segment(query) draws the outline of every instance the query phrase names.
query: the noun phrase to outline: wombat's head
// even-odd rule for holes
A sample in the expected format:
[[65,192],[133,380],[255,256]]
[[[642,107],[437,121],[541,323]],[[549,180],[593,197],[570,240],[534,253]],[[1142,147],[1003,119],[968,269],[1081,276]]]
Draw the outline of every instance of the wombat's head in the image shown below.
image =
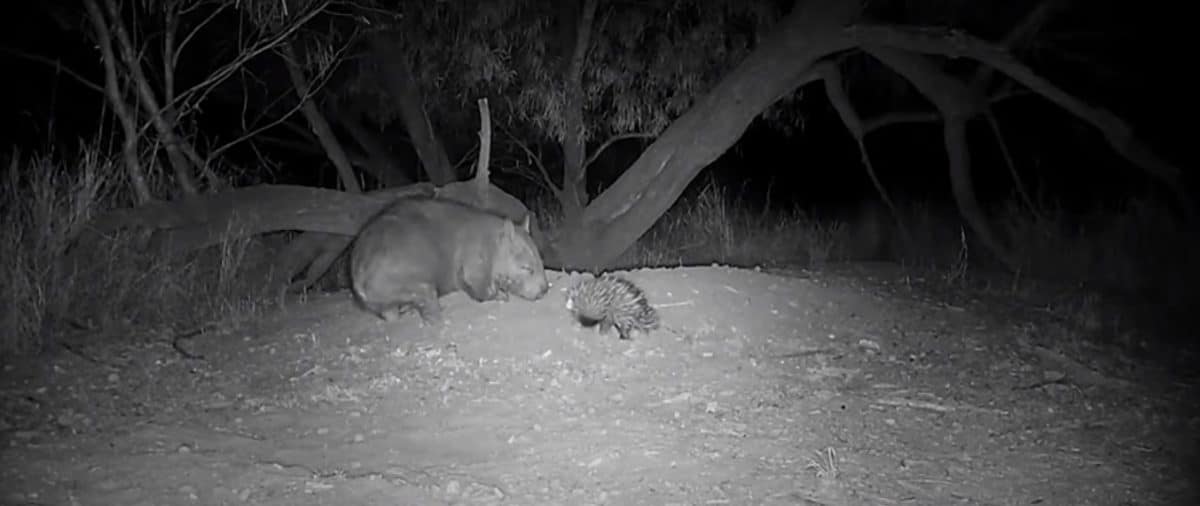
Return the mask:
[[549,287],[544,271],[543,261],[539,252],[530,235],[530,217],[528,213],[519,225],[506,220],[497,246],[492,268],[493,281],[500,292],[513,294],[528,300],[537,300],[545,295]]

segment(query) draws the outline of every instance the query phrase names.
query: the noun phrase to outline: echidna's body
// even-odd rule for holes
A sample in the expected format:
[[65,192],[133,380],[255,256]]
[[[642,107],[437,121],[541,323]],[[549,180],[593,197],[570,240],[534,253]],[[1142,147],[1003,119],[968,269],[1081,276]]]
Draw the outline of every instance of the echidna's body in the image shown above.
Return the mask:
[[566,308],[578,322],[587,327],[598,326],[601,333],[607,334],[612,328],[616,328],[620,339],[630,339],[635,333],[646,333],[657,328],[659,324],[659,317],[656,311],[648,302],[642,290],[629,280],[612,275],[604,274],[599,277],[583,280],[568,288],[566,296]]

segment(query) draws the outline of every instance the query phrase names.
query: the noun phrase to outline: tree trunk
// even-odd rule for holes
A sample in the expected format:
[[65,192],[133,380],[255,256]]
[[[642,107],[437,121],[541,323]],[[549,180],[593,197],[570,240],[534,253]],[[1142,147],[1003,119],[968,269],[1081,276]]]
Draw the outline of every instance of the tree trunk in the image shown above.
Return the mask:
[[354,235],[367,217],[384,204],[400,197],[414,195],[432,196],[434,191],[431,185],[420,184],[412,186],[378,191],[365,195],[293,185],[261,185],[239,188],[181,201],[169,202],[158,201],[135,208],[114,210],[94,218],[75,240],[73,248],[88,250],[102,237],[126,228],[139,228],[157,231],[153,243],[160,246],[169,245],[163,252],[168,255],[182,254],[228,239],[281,230],[302,230]]
[[[563,154],[562,192],[558,192],[564,223],[575,224],[581,220],[584,207],[588,203],[586,164],[586,130],[584,122],[584,108],[583,71],[590,42],[597,4],[597,0],[583,0],[578,13],[565,2],[560,9],[560,16],[578,16],[573,31],[564,31],[563,35],[571,37],[563,41],[570,44],[563,72],[565,95],[562,138],[559,143]],[[570,26],[564,18],[563,25]]]
[[288,280],[306,266],[313,281],[324,273],[368,219],[397,198],[415,196],[435,197],[434,187],[428,183],[381,190],[364,195],[331,190],[288,185],[262,185],[235,189],[175,202],[156,202],[136,208],[115,210],[94,218],[75,240],[64,259],[67,268],[94,261],[92,255],[101,239],[119,230],[132,228],[153,230],[150,249],[168,258],[177,256],[228,240],[275,231],[300,230],[308,232],[292,241],[276,261]]
[[347,191],[354,193],[362,193],[361,188],[354,174],[347,156],[333,133],[326,120],[312,99],[310,86],[304,75],[294,49],[293,45],[290,41],[282,44],[281,48],[284,54],[285,65],[287,69],[298,98],[302,103],[302,111],[309,124],[312,131],[319,141],[338,172],[339,177]]
[[120,55],[135,91],[151,120],[167,154],[168,160],[174,172],[176,181],[184,195],[191,196],[198,194],[192,172],[193,168],[179,147],[185,142],[176,134],[176,118],[168,118],[155,96],[148,79],[141,67],[141,60],[126,29],[114,0],[103,0],[111,20],[115,37],[120,49]]
[[434,130],[424,106],[424,99],[418,83],[413,76],[403,48],[397,49],[394,44],[389,44],[381,33],[372,40],[374,51],[379,56],[381,74],[397,103],[402,121],[426,173],[434,184],[440,186],[458,179],[443,145]]
[[674,202],[700,170],[716,159],[741,137],[750,123],[760,112],[803,82],[812,79],[810,68],[822,57],[854,46],[854,42],[842,29],[859,15],[858,3],[841,0],[811,0],[797,5],[744,61],[733,70],[689,111],[673,123],[634,163],[614,184],[592,202],[583,213],[583,225],[565,231],[555,242],[552,255],[569,267],[591,269],[604,267],[637,240]]

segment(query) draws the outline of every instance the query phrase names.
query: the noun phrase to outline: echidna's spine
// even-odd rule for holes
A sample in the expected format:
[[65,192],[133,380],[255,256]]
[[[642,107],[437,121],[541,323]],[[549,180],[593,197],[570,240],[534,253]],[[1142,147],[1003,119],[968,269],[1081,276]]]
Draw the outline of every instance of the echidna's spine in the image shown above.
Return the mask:
[[629,280],[616,276],[605,274],[599,277],[578,282],[569,289],[567,295],[567,308],[582,325],[589,326],[597,325],[601,333],[607,333],[615,327],[621,339],[630,339],[634,333],[646,333],[657,328],[660,320],[656,311],[647,301],[643,291]]

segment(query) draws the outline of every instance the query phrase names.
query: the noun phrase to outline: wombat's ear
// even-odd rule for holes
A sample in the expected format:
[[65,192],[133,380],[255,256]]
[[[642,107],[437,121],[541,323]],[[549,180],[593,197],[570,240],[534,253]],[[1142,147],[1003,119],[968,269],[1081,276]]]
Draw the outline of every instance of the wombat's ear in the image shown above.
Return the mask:
[[527,212],[521,220],[520,224],[523,230],[527,233],[531,233],[531,213]]

